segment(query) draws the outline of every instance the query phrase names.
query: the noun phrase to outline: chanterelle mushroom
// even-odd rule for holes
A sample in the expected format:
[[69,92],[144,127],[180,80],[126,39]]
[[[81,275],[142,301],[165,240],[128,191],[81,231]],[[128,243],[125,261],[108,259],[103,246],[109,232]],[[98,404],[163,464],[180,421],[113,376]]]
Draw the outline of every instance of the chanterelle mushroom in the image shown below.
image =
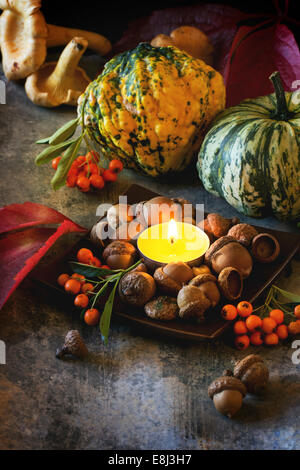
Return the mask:
[[102,55],[106,55],[111,49],[111,44],[109,40],[102,35],[92,32],[52,25],[47,25],[44,16],[40,10],[41,6],[41,0],[0,0],[0,10],[4,10],[0,18],[0,46],[2,54],[3,69],[7,78],[14,80],[25,78],[36,71],[45,62],[48,47],[63,45],[67,44],[73,37],[84,37],[88,42],[88,47]]
[[0,44],[2,56],[2,63],[5,76],[9,79],[15,80],[24,78],[34,72],[44,63],[46,56],[46,41],[48,33],[47,26],[43,14],[39,11],[41,6],[41,0],[11,0],[0,0],[0,8],[3,12],[0,17]]
[[83,69],[78,66],[78,62],[86,49],[88,44],[87,40],[76,36],[66,47],[62,53],[57,63],[53,62],[46,63],[36,72],[28,77],[25,84],[25,89],[29,99],[38,105],[48,107],[53,107],[65,104],[76,106],[78,98],[83,92],[91,81]]

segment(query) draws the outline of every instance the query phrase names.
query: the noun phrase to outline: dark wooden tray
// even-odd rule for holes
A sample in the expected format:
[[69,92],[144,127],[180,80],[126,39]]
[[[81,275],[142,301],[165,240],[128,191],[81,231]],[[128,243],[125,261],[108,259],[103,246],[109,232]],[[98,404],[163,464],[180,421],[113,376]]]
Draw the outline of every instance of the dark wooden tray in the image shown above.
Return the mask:
[[[229,327],[230,323],[223,320],[220,316],[220,305],[213,311],[207,312],[207,319],[205,323],[199,324],[184,321],[180,319],[168,322],[153,320],[145,316],[142,311],[134,312],[129,308],[116,300],[114,311],[114,315],[121,317],[131,322],[141,326],[153,329],[153,333],[158,332],[178,337],[195,340],[212,339],[216,338],[222,334]],[[296,253],[300,246],[300,239],[299,235],[269,229],[255,226],[258,232],[267,232],[272,234],[278,239],[281,249],[280,255],[275,262],[268,264],[255,263],[253,270],[249,278],[245,280],[242,298],[251,302],[255,301],[269,285],[273,283],[278,276]],[[59,274],[63,272],[70,272],[68,261],[76,259],[76,253],[81,246],[92,247],[95,253],[95,247],[86,237],[75,244],[66,255],[45,266],[34,271],[33,279],[41,283],[66,298],[70,298],[57,284],[56,280]],[[128,204],[133,204],[157,196],[158,194],[139,185],[132,185],[125,193],[128,199]]]

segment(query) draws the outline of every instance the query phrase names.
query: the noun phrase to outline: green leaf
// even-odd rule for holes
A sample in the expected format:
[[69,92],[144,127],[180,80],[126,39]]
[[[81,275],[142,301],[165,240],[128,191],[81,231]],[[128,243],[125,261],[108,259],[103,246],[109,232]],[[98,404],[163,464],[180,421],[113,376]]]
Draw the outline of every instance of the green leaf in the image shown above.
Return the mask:
[[85,278],[96,278],[108,275],[109,274],[115,274],[121,271],[117,270],[111,270],[99,267],[96,267],[76,262],[72,261],[71,260],[70,265],[73,271],[74,272],[85,276]]
[[70,121],[65,124],[52,135],[49,139],[49,144],[51,145],[55,145],[64,142],[72,136],[76,130],[78,123],[78,118],[77,118]]
[[273,286],[281,295],[290,301],[294,303],[300,303],[300,295],[295,294],[284,290],[279,288],[280,287],[274,286]]
[[49,162],[54,158],[60,155],[67,148],[72,145],[72,143],[76,142],[78,139],[73,139],[73,140],[52,146],[50,146],[45,149],[36,157],[35,162],[37,165],[41,165]]
[[50,139],[48,136],[47,138],[41,139],[35,142],[37,144],[45,144],[49,143],[49,139]]
[[[59,163],[56,171],[54,176],[51,181],[51,184],[54,190],[56,190],[64,186],[69,170],[71,166],[77,155],[83,136],[81,136],[75,140],[67,149],[64,153]],[[58,144],[61,145],[63,144]]]
[[112,290],[106,303],[102,314],[101,317],[99,326],[103,342],[106,346],[108,343],[108,337],[110,326],[111,317],[114,301],[116,291],[120,277],[116,282]]

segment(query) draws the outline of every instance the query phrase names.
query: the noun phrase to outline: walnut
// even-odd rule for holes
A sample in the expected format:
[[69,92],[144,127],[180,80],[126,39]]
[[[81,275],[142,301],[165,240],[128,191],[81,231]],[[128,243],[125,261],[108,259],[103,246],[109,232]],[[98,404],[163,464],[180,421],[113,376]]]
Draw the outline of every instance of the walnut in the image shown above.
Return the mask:
[[230,228],[227,235],[232,237],[236,239],[241,243],[246,246],[250,245],[253,239],[258,233],[256,229],[252,226],[248,224],[242,223],[238,224],[237,224]]

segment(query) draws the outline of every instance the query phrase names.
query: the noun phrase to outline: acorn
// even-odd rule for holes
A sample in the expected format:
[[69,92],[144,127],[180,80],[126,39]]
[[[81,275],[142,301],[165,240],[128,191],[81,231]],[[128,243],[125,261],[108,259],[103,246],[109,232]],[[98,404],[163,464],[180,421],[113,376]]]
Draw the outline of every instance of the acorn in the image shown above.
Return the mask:
[[275,261],[279,255],[280,251],[280,246],[278,240],[272,235],[268,233],[261,233],[253,238],[252,243],[251,251],[254,258],[258,261],[262,263],[269,263]]
[[252,226],[248,224],[244,223],[240,223],[235,225],[231,227],[227,234],[227,235],[232,237],[239,241],[241,243],[246,246],[250,246],[251,243],[253,239],[258,233],[256,229]]
[[234,377],[240,379],[246,387],[248,392],[252,394],[258,395],[263,391],[267,384],[269,379],[269,371],[261,356],[255,354],[251,354],[236,363],[234,369]]
[[228,417],[231,418],[239,411],[242,405],[243,399],[246,396],[247,390],[244,384],[237,378],[233,377],[230,375],[224,375],[217,379],[212,382],[208,389],[208,393],[209,397],[213,400],[215,407],[219,412]]
[[192,268],[185,263],[180,261],[175,262],[171,262],[164,266],[157,268],[154,274],[154,278],[158,287],[164,294],[176,296],[184,284],[190,281],[194,276]]
[[56,350],[56,357],[60,359],[66,355],[70,355],[75,356],[81,359],[85,358],[88,354],[88,350],[79,333],[77,330],[70,330],[67,334],[65,338],[64,344],[61,348]]
[[124,241],[120,240],[116,240],[111,243],[104,249],[103,254],[103,258],[106,264],[112,269],[126,269],[131,266],[134,262],[136,251],[135,247],[131,243]]
[[177,298],[177,302],[179,309],[179,316],[186,319],[189,318],[195,318],[199,321],[204,321],[204,312],[211,306],[211,302],[208,298],[198,287],[188,285],[182,287],[178,294]]
[[233,267],[239,271],[243,279],[248,277],[252,271],[253,261],[249,251],[240,243],[232,237],[228,236],[224,236],[215,241],[206,252],[205,259],[206,264],[215,272],[219,274],[225,267]]
[[152,276],[146,272],[136,271],[130,271],[121,278],[118,289],[119,295],[122,302],[129,304],[133,306],[138,307],[144,306],[148,301],[154,297],[156,290],[156,285],[154,280]]
[[217,281],[216,277],[211,274],[200,274],[192,279],[188,284],[199,288],[203,293],[210,301],[211,305],[213,308],[219,303],[220,299],[220,293],[216,283],[217,283]]
[[220,273],[218,277],[218,284],[220,289],[222,293],[225,298],[232,301],[240,298],[242,292],[243,286],[243,280],[241,275],[239,271],[232,267],[225,267]]

